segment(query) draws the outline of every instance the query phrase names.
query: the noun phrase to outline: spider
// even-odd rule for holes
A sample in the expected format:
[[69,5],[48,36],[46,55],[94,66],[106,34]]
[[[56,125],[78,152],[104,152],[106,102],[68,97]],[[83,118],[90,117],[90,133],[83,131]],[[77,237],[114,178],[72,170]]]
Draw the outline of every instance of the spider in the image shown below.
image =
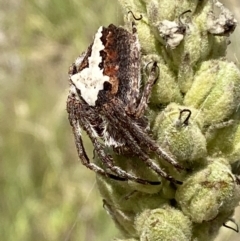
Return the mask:
[[[93,43],[89,46],[87,51],[78,57],[69,70],[69,75],[70,89],[67,101],[67,109],[69,120],[75,139],[78,155],[83,165],[101,175],[120,181],[126,181],[130,180],[138,183],[156,185],[161,183],[158,181],[149,181],[133,175],[115,165],[113,158],[105,151],[105,147],[112,147],[114,151],[121,150],[128,150],[144,162],[151,169],[164,178],[176,184],[181,184],[181,182],[175,179],[160,168],[149,156],[150,153],[156,153],[158,157],[168,162],[178,169],[183,169],[170,154],[157,144],[157,142],[149,136],[147,119],[144,115],[151,92],[152,87],[158,78],[158,67],[156,62],[153,63],[149,73],[147,81],[143,89],[140,88],[141,80],[141,60],[140,47],[135,23],[132,22],[132,32],[111,24],[107,27],[100,27],[95,35]],[[105,168],[100,167],[96,164],[91,162],[85,150],[81,134],[82,129],[87,133],[93,145],[95,151]]]

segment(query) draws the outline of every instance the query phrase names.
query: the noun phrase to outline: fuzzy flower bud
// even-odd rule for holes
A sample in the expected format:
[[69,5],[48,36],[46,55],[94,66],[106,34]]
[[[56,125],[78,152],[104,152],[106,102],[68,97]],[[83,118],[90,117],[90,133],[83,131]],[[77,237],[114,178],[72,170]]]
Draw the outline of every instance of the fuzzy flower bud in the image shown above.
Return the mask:
[[179,187],[176,193],[176,199],[180,205],[182,210],[184,214],[191,218],[192,221],[196,223],[201,223],[204,221],[210,221],[216,218],[217,215],[222,212],[232,211],[235,207],[239,200],[239,188],[228,164],[226,160],[222,159],[208,159],[209,163],[206,167],[199,171],[193,174],[185,181],[183,185]]
[[213,123],[217,123],[221,122],[230,117],[238,106],[240,102],[240,72],[234,64],[225,61],[215,60],[211,60],[202,63],[194,78],[194,82],[191,88],[187,93],[184,100],[184,104],[195,108],[200,110],[200,112],[204,118],[204,125],[210,125]]
[[[142,213],[137,217],[136,222],[136,228],[139,234],[140,241],[156,241],[160,240],[169,241],[175,240],[182,241],[190,241],[192,233],[192,224],[189,218],[183,215],[182,212],[167,205],[164,206],[164,207],[152,210],[147,210]],[[161,237],[161,239],[158,238]]]
[[[206,142],[205,138],[201,130],[201,119],[197,110],[193,108],[189,109],[185,106],[181,106],[176,104],[170,104],[163,112],[158,115],[155,121],[153,128],[153,132],[157,137],[158,142],[170,150],[174,155],[180,163],[187,167],[194,165],[199,162],[203,165],[205,159],[207,155]],[[195,117],[198,115],[198,118]],[[183,110],[183,112],[180,111]]]

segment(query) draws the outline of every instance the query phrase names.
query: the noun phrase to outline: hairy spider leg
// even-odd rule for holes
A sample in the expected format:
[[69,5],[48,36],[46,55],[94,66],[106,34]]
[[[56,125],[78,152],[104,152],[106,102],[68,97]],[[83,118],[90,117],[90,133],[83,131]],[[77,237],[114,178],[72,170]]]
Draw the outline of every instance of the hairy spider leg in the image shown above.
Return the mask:
[[134,114],[136,118],[139,118],[143,116],[147,107],[149,100],[153,85],[154,85],[159,76],[158,72],[156,75],[156,70],[159,69],[157,65],[157,62],[154,62],[152,67],[150,71],[150,76],[149,74],[148,79],[141,94],[141,98],[137,107]]
[[138,37],[136,24],[133,20],[132,25],[132,33],[134,41],[132,39],[131,46],[131,57],[133,58],[133,62],[129,65],[131,72],[132,73],[128,76],[130,80],[129,82],[130,84],[129,93],[127,93],[128,102],[127,106],[127,110],[129,113],[133,113],[136,109],[137,101],[139,99],[141,79],[140,80],[141,74],[141,58],[140,45]]
[[[134,136],[133,135],[129,130],[128,132],[129,127],[131,126],[128,126],[128,129],[126,127],[125,129],[126,123],[122,123],[119,119],[107,112],[108,113],[105,113],[107,117],[111,122],[112,123],[116,123],[116,126],[118,126],[118,129],[115,131],[120,131],[121,135],[123,135],[125,137],[126,143],[130,148],[141,160],[145,162],[148,167],[164,178],[168,180],[173,183],[178,184],[182,184],[182,182],[177,180],[165,172],[143,151],[142,152],[142,148],[138,143],[138,142],[141,143],[142,139],[140,140]],[[136,125],[131,122],[127,124],[134,125]]]
[[[149,149],[156,153],[165,160],[172,164],[172,165],[178,169],[184,169],[166,152],[151,138],[144,132],[140,129],[138,125],[131,125],[132,127],[132,131],[134,136],[138,137],[141,139],[140,143],[142,143],[141,140],[145,141],[144,145],[148,145]],[[141,99],[137,108],[136,109],[135,115],[137,118],[141,118],[143,116],[147,106],[150,96],[152,88],[159,76],[158,72],[156,75],[157,68],[158,70],[157,62],[154,62],[152,67],[150,71],[147,82],[142,93]],[[128,123],[131,122],[130,117],[126,116],[127,120],[129,118]],[[121,122],[121,120],[125,120],[125,118],[119,118]]]
[[74,110],[74,104],[72,102],[73,100],[68,101],[71,97],[70,98],[69,96],[67,104],[67,108],[69,115],[69,120],[71,127],[72,125],[72,129],[75,139],[75,143],[79,159],[80,159],[82,164],[91,170],[100,175],[114,179],[120,181],[126,181],[129,179],[127,178],[122,178],[119,176],[114,175],[105,171],[105,170],[101,168],[97,165],[93,163],[91,163],[89,159],[85,150],[81,136],[81,128],[79,125],[79,119],[76,119],[76,114]]
[[[174,159],[173,157],[172,157],[166,152],[153,140],[137,125],[133,124],[135,125],[128,125],[133,127],[130,130],[134,136],[139,137],[138,141],[141,143],[144,141],[143,145],[147,145],[151,151],[158,153],[156,154],[159,156],[170,163],[179,170],[183,169]],[[141,118],[143,116],[146,109],[151,92],[152,88],[154,84],[158,78],[158,73],[156,74],[157,68],[158,70],[157,62],[154,62],[152,67],[146,84],[143,90],[139,104],[135,110],[129,115],[133,115],[137,118]],[[127,121],[127,124],[132,123],[132,119],[122,111],[115,107],[120,105],[114,105],[115,110],[115,111],[119,113],[115,116],[121,121]]]
[[77,149],[78,155],[80,158],[83,165],[84,165],[95,172],[102,175],[107,176],[107,174],[104,170],[93,163],[90,163],[90,161],[87,155],[84,147],[83,144],[80,132],[80,127],[78,121],[77,121],[72,113],[70,113],[69,118],[70,124],[71,124],[75,139],[75,144]]
[[[104,151],[104,148],[97,138],[93,133],[92,128],[89,122],[85,120],[86,121],[82,121],[82,119],[81,119],[83,115],[80,108],[78,108],[78,111],[74,114],[78,117],[78,121],[91,140],[96,151],[102,163],[119,177],[118,180],[124,181],[131,180],[138,183],[148,185],[146,184],[154,185],[158,185],[162,182],[156,181],[150,181],[139,178],[126,172],[118,166],[114,165],[112,157],[110,155],[106,155]],[[110,174],[105,171],[104,170],[105,174],[101,173],[98,170],[98,174],[111,177],[110,175],[112,175],[114,180],[116,176],[112,174]],[[96,171],[93,169],[92,169],[92,170]]]
[[156,153],[160,158],[168,162],[173,165],[176,169],[181,170],[185,169],[171,156],[171,155],[164,150],[146,133],[138,126],[136,122],[134,124],[134,120],[130,118],[130,116],[125,113],[126,112],[120,110],[118,106],[117,108],[116,105],[112,105],[113,110],[114,108],[115,115],[116,113],[115,118],[117,118],[121,124],[121,126],[128,126],[129,131],[134,138],[135,138],[141,147],[145,147],[147,146],[151,151]]
[[104,165],[121,178],[129,180],[131,180],[138,183],[143,184],[159,185],[161,183],[158,181],[150,181],[139,178],[133,175],[128,173],[119,167],[115,165],[111,156],[106,154],[103,146],[93,134],[91,127],[88,122],[84,122],[83,126],[84,125],[85,126],[84,130],[85,130],[89,137],[92,142],[96,152],[97,152],[98,156]]

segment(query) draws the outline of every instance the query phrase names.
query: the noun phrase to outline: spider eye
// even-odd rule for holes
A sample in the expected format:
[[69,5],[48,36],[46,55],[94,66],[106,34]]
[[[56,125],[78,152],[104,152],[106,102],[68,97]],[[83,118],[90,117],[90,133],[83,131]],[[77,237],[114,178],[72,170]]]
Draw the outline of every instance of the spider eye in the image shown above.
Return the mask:
[[103,85],[104,92],[105,91],[111,91],[112,89],[112,84],[106,81],[105,81]]

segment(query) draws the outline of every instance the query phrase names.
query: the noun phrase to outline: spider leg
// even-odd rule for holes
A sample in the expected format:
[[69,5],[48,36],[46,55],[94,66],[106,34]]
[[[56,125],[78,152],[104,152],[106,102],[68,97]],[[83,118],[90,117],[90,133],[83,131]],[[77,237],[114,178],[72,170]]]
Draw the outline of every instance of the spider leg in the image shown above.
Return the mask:
[[148,79],[146,84],[144,87],[143,92],[142,92],[140,101],[135,111],[134,116],[137,118],[139,118],[143,116],[147,107],[151,92],[152,88],[159,76],[159,73],[157,73],[157,69],[159,69],[157,65],[157,62],[154,62],[152,67],[150,71],[150,76],[149,74]]
[[116,105],[112,105],[116,114],[115,118],[116,118],[126,126],[127,126],[131,135],[135,137],[136,138],[138,143],[140,143],[140,146],[144,147],[148,147],[151,151],[155,153],[161,158],[173,165],[173,166],[179,170],[183,170],[184,168],[167,152],[162,148],[146,133],[135,123],[133,121],[130,117],[115,104]]
[[69,116],[69,120],[72,127],[73,132],[75,139],[75,143],[77,150],[78,155],[83,165],[97,173],[104,176],[108,176],[108,175],[104,170],[93,163],[91,163],[87,155],[84,147],[83,144],[81,136],[81,130],[79,124],[75,118],[75,117],[70,114]]
[[82,164],[91,170],[100,175],[111,178],[115,180],[123,181],[127,181],[129,179],[125,178],[122,178],[120,177],[107,172],[103,169],[101,168],[97,165],[93,163],[91,163],[88,157],[84,147],[81,135],[81,128],[78,121],[79,121],[76,114],[74,110],[74,99],[72,99],[69,95],[67,102],[67,110],[69,114],[69,120],[70,124],[72,127],[73,135],[74,133],[75,143],[76,147],[79,159],[80,159]]
[[[124,124],[128,126],[129,129],[133,136],[137,138],[139,143],[143,146],[147,146],[151,151],[156,152],[158,156],[167,161],[179,170],[184,169],[184,168],[180,166],[178,162],[168,153],[164,150],[151,138],[136,124],[131,122],[133,122],[133,121],[125,112],[125,111],[118,107],[121,105],[115,103],[115,105],[112,105],[116,114],[116,116],[119,120],[120,122],[124,122]],[[133,114],[136,119],[142,117],[147,107],[148,102],[151,92],[152,88],[158,77],[157,68],[158,70],[157,62],[154,62],[149,74],[148,80],[145,86],[139,103],[138,106],[132,114]]]
[[[110,123],[116,123],[116,125],[118,128],[118,129],[124,137],[126,141],[126,143],[135,154],[151,168],[149,169],[151,169],[164,178],[168,180],[173,183],[178,184],[182,184],[182,182],[175,179],[171,176],[169,175],[165,172],[152,160],[149,157],[142,149],[136,140],[133,136],[134,135],[125,128],[125,122],[122,126],[121,120],[120,122],[119,119],[107,112],[106,114],[107,118],[112,122]],[[138,142],[141,143],[142,139]]]
[[[138,183],[148,185],[146,184],[154,185],[158,185],[162,182],[156,181],[150,181],[139,178],[126,172],[119,167],[114,165],[112,158],[104,152],[104,148],[95,135],[89,122],[83,119],[80,106],[76,104],[76,110],[74,110],[72,106],[70,109],[69,116],[70,123],[72,127],[75,138],[76,145],[79,157],[81,160],[83,165],[94,171],[98,174],[109,177],[116,180],[124,181],[131,180]],[[99,157],[105,166],[114,173],[117,175],[115,175],[107,172],[95,164],[90,162],[85,151],[81,137],[80,130],[81,125],[88,135],[93,144],[94,147]]]
[[119,177],[124,180],[131,180],[138,183],[143,184],[158,185],[162,182],[156,181],[150,181],[139,178],[133,175],[128,173],[119,167],[114,164],[111,156],[106,154],[102,145],[94,135],[91,129],[91,125],[87,122],[83,122],[85,123],[81,123],[84,127],[84,129],[88,135],[93,144],[94,147],[99,157],[105,166]]

